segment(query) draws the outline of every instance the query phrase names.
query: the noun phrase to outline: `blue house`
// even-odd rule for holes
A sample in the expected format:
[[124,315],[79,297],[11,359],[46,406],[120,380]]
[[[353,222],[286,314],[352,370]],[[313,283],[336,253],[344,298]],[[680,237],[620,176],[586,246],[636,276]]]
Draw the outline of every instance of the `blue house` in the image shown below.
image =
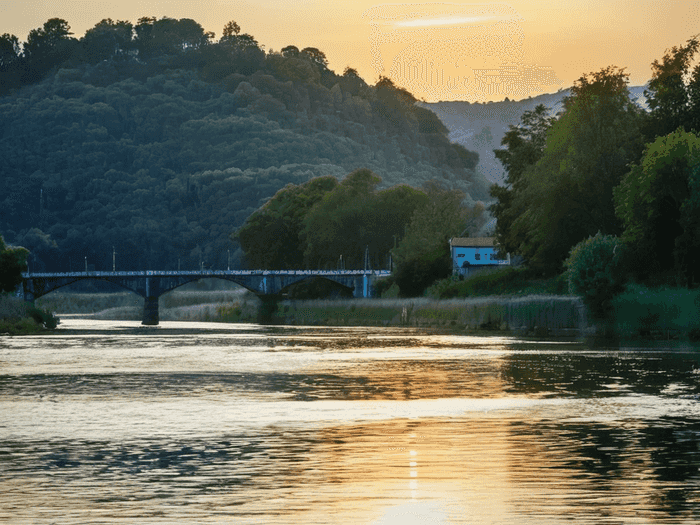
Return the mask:
[[454,238],[450,239],[450,245],[453,270],[453,275],[467,276],[474,272],[484,268],[500,266],[506,265],[510,265],[510,254],[504,259],[498,258],[498,251],[493,237],[470,237],[468,238]]

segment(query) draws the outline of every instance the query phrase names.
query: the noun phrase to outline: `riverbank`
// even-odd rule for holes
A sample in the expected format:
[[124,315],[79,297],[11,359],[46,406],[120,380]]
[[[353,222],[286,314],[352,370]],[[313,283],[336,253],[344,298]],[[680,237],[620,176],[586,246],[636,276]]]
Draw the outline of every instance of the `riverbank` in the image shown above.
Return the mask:
[[19,298],[6,294],[0,294],[0,335],[27,335],[41,333],[55,329],[59,323],[59,319],[48,310],[39,308]]
[[[464,333],[487,334],[496,333],[521,336],[583,338],[603,333],[629,341],[666,340],[698,340],[700,320],[697,315],[698,292],[660,291],[630,289],[615,301],[614,321],[603,328],[592,323],[580,298],[560,295],[490,296],[440,300],[427,298],[398,299],[282,300],[275,304],[263,302],[254,295],[238,290],[198,291],[176,290],[161,297],[159,304],[160,320],[244,323],[262,323],[282,325],[341,326],[406,326]],[[50,295],[37,301],[37,306],[63,314],[76,314],[102,320],[141,320],[143,312],[143,298],[131,293],[91,294],[65,294]]]
[[[264,322],[269,324],[290,325],[367,326],[403,326],[472,332],[497,332],[544,336],[578,336],[588,328],[585,308],[579,298],[570,296],[536,295],[521,297],[498,296],[440,300],[425,298],[399,299],[282,300],[274,304],[264,302],[255,296],[237,291],[175,291],[161,297],[159,303],[160,320],[248,323]],[[143,308],[143,299],[131,293],[95,294],[74,294],[65,293],[50,295],[36,302],[44,308],[64,314],[83,315],[96,319],[141,320]]]
[[[369,326],[406,326],[422,328],[435,328],[471,332],[505,332],[519,335],[556,336],[577,336],[585,333],[588,327],[585,309],[579,297],[537,295],[522,297],[486,297],[463,299],[437,300],[426,298],[398,299],[364,299],[280,301],[275,310],[268,312],[268,323],[284,325]],[[251,322],[251,308],[247,305],[220,305],[218,312],[220,320],[226,322]]]

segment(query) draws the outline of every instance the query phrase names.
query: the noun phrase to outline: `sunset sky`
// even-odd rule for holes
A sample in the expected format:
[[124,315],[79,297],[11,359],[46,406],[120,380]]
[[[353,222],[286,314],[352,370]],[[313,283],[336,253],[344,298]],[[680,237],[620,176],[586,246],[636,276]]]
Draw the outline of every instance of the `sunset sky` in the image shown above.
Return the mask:
[[650,79],[650,62],[663,56],[664,50],[700,33],[700,3],[696,0],[566,0],[513,1],[505,3],[478,3],[474,2],[382,4],[367,0],[200,0],[49,0],[0,0],[0,33],[12,33],[24,42],[30,30],[41,26],[49,18],[58,17],[67,20],[77,38],[103,18],[134,21],[143,16],[192,18],[220,38],[224,23],[234,19],[245,33],[252,34],[267,52],[289,45],[320,48],[328,57],[330,68],[341,74],[346,66],[354,67],[368,83],[375,83],[381,73],[425,100],[501,100],[506,96],[514,100],[567,87],[583,74],[611,65],[627,68],[631,85],[642,85]]

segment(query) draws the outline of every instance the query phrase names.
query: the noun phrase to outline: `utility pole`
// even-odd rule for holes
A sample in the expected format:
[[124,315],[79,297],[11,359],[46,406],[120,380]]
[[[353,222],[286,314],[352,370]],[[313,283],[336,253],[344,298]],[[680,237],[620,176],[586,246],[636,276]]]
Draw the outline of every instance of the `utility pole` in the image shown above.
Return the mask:
[[227,270],[230,271],[230,250],[227,250],[227,258],[228,262],[227,266]]
[[112,256],[113,262],[112,272],[115,272],[116,270],[116,255],[115,248],[113,245],[113,258]]

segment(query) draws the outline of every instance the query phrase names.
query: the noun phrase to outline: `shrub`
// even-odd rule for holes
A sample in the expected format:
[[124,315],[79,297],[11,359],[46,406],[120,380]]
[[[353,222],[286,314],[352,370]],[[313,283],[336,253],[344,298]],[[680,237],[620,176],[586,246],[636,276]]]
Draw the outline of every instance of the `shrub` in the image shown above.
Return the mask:
[[429,297],[436,299],[446,299],[460,297],[499,295],[511,295],[556,294],[563,295],[568,292],[568,285],[562,276],[547,278],[540,278],[530,269],[526,267],[506,267],[490,270],[483,270],[461,281],[451,278],[439,281],[430,287],[427,293]]
[[40,309],[30,304],[27,308],[27,315],[33,319],[37,324],[51,330],[56,328],[59,322],[58,318],[53,315],[52,313],[45,309]]
[[600,232],[573,247],[565,263],[567,270],[567,277],[570,293],[581,296],[591,315],[597,319],[604,319],[608,318],[612,308],[611,303],[614,298],[624,290],[624,277],[622,269],[622,245],[615,236],[603,235]]

